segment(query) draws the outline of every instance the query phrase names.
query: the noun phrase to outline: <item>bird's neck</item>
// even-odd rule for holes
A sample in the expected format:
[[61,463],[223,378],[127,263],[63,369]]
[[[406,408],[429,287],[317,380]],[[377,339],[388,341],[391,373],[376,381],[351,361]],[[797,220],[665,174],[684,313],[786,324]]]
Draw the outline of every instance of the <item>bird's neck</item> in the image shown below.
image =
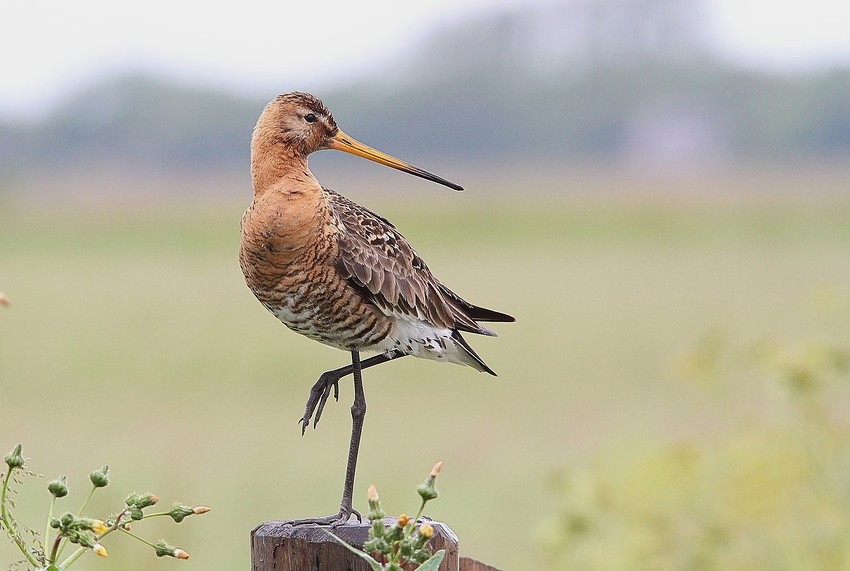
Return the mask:
[[274,258],[274,272],[286,271],[290,264],[300,258],[333,232],[327,201],[321,186],[309,170],[305,158],[277,153],[252,153],[252,180],[254,188],[253,201],[243,217],[242,230],[243,269],[247,266],[263,264]]
[[251,168],[252,180],[255,201],[268,192],[272,192],[285,195],[298,195],[315,196],[321,194],[321,186],[308,168],[306,158],[293,154],[282,153],[252,153]]

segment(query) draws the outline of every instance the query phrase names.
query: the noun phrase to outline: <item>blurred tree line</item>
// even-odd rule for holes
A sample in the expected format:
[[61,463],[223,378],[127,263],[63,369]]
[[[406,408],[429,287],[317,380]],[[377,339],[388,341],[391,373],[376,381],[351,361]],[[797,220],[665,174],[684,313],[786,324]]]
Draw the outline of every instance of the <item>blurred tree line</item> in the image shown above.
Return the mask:
[[[705,12],[701,0],[577,0],[504,11],[444,26],[415,51],[356,82],[319,94],[355,136],[399,155],[431,158],[459,156],[480,162],[531,158],[568,163],[588,160],[659,168],[775,161],[847,158],[850,152],[850,69],[780,75],[742,68],[713,56],[707,37]],[[110,78],[69,98],[42,121],[29,123],[0,122],[0,169],[7,172],[97,165],[131,169],[247,169],[249,133],[264,103],[273,93],[253,101],[206,88],[184,86],[138,74]],[[280,91],[297,90],[302,86],[280,84]]]

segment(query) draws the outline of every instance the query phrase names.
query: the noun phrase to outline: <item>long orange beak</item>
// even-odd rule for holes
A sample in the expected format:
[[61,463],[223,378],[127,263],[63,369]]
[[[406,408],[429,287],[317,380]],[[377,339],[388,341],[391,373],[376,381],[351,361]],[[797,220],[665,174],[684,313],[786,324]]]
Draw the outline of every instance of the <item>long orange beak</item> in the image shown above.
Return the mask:
[[463,187],[406,162],[370,147],[338,130],[336,135],[329,141],[328,148],[346,152],[402,171],[446,186],[460,192]]

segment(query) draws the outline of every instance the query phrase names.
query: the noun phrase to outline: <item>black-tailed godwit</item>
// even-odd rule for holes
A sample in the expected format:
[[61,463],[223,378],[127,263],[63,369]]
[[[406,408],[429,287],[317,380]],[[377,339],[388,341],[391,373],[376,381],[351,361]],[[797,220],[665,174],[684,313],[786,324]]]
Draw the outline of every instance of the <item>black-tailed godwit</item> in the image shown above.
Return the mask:
[[[495,374],[463,339],[461,332],[496,335],[478,322],[514,322],[511,316],[468,303],[437,280],[414,249],[389,221],[331,190],[323,188],[307,167],[308,154],[324,149],[335,148],[462,191],[458,185],[363,144],[342,132],[327,108],[315,96],[296,92],[278,96],[265,107],[254,129],[251,145],[251,169],[254,199],[242,218],[240,262],[247,284],[261,303],[290,329],[325,344],[351,352],[351,365],[323,373],[312,387],[301,422],[302,434],[315,414],[314,428],[332,391],[337,398],[339,379],[351,373],[354,378],[353,427],[340,512],[329,517],[298,520],[293,523],[341,524],[352,515],[352,493],[362,427],[366,409],[361,370],[407,355],[472,366],[479,371]],[[377,352],[375,356],[360,361],[360,351]]]

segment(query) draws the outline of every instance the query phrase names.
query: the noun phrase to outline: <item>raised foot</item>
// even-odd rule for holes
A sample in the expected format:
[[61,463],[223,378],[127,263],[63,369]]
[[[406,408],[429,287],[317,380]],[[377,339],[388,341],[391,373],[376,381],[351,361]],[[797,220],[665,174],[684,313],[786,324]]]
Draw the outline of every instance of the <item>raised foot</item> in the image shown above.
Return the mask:
[[333,389],[334,400],[338,401],[339,395],[339,381],[342,375],[338,375],[338,371],[329,371],[323,373],[311,389],[305,408],[304,416],[298,421],[300,422],[303,436],[315,411],[315,418],[313,422],[314,430],[320,419],[326,403]]
[[324,517],[299,519],[286,521],[286,523],[293,526],[312,525],[336,527],[348,523],[352,516],[356,517],[358,522],[362,523],[362,517],[360,513],[355,510],[348,511],[346,510],[341,510],[336,514]]

